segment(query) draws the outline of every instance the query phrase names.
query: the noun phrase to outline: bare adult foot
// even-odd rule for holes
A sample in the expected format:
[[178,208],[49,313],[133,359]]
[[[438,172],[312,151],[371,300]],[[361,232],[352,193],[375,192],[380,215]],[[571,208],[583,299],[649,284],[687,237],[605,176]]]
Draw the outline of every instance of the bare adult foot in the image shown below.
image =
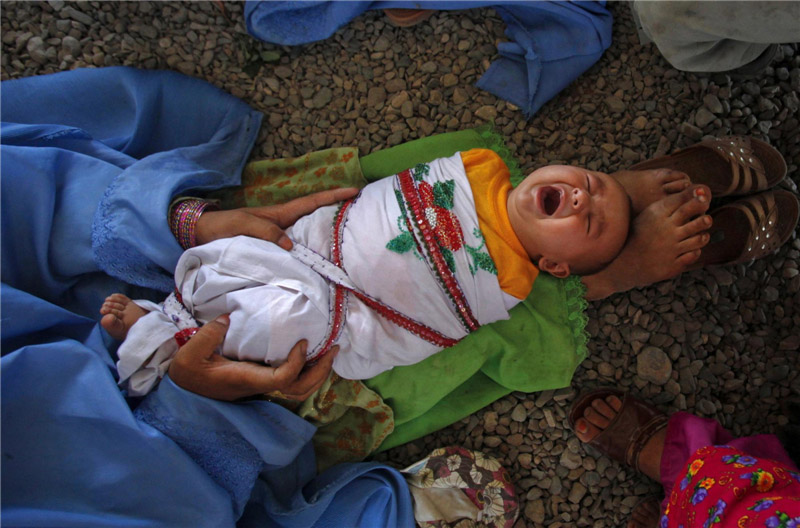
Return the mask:
[[628,241],[620,254],[607,268],[593,275],[581,277],[587,289],[586,298],[590,300],[600,299],[612,294],[670,279],[689,269],[700,258],[701,250],[710,240],[706,232],[712,225],[712,218],[705,213],[708,209],[711,197],[710,190],[705,185],[692,185],[679,193],[671,194],[649,206],[634,219]]
[[144,309],[135,304],[131,299],[124,295],[119,293],[115,293],[106,298],[100,310],[100,312],[103,316],[100,322],[102,327],[115,339],[120,340],[124,340],[130,328],[143,316],[147,313]]
[[670,195],[683,191],[691,185],[690,177],[682,172],[666,168],[659,169],[637,170],[622,170],[611,174],[623,187],[631,199],[634,215],[639,214],[652,204]]
[[654,496],[644,500],[635,506],[627,523],[627,528],[656,528],[658,524],[661,513],[660,501]]
[[[608,427],[617,415],[622,407],[622,401],[616,395],[609,395],[605,399],[599,398],[592,401],[591,406],[586,407],[582,418],[578,418],[575,422],[575,429],[576,435],[583,443],[588,443]],[[660,481],[660,464],[663,451],[666,428],[662,427],[646,442],[639,455],[638,461],[641,471],[646,475],[655,480]]]

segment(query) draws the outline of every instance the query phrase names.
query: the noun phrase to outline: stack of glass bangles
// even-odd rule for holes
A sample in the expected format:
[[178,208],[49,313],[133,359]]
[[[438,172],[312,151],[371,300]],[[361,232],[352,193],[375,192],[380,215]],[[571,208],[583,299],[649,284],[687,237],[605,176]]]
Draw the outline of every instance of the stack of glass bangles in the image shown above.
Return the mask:
[[175,200],[170,208],[169,215],[169,225],[172,232],[176,239],[183,249],[188,249],[196,245],[196,225],[199,218],[205,210],[214,210],[219,208],[214,203],[196,198],[188,197],[183,197]]

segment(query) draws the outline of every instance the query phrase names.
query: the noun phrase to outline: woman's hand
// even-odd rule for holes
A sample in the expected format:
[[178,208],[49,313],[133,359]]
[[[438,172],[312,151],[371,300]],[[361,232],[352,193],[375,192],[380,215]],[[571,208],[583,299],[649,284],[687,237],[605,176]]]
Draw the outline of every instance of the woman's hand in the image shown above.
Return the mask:
[[200,216],[195,227],[197,245],[210,242],[217,239],[241,235],[246,235],[272,242],[287,250],[292,249],[292,243],[283,231],[301,217],[312,212],[318,208],[351,198],[359,192],[356,188],[343,188],[319,192],[290,201],[285,204],[217,211],[206,211]]
[[251,362],[230,360],[216,353],[216,349],[222,342],[229,326],[229,316],[223,315],[203,326],[178,352],[169,367],[169,377],[182,388],[209,398],[228,401],[265,394],[274,391],[279,391],[284,398],[301,401],[306,399],[322,385],[329,375],[338,347],[334,348],[314,365],[304,370],[307,345],[306,341],[300,341],[292,349],[286,362],[275,368]]

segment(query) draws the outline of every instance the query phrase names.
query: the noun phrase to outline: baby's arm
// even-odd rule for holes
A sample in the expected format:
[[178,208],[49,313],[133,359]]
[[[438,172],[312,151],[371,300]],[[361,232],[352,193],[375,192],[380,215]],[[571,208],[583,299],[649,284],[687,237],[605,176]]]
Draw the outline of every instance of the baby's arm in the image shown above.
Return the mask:
[[610,265],[598,273],[581,278],[587,289],[586,299],[597,300],[622,291],[645,286],[674,277],[690,268],[700,256],[700,250],[709,242],[706,232],[711,225],[711,217],[704,214],[709,205],[710,191],[706,186],[694,185],[679,193],[671,195],[650,205],[633,220],[630,236],[622,251]]

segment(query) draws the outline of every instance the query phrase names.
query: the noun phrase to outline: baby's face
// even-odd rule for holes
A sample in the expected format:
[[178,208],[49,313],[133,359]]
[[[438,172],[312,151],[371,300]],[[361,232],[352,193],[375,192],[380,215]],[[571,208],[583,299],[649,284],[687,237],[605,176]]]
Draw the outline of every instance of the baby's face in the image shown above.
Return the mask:
[[621,250],[627,238],[630,222],[630,202],[627,194],[618,182],[606,174],[576,167],[556,165],[538,168],[508,195],[508,212],[512,227],[531,258],[543,270],[560,277],[575,273],[586,273],[610,262]]

